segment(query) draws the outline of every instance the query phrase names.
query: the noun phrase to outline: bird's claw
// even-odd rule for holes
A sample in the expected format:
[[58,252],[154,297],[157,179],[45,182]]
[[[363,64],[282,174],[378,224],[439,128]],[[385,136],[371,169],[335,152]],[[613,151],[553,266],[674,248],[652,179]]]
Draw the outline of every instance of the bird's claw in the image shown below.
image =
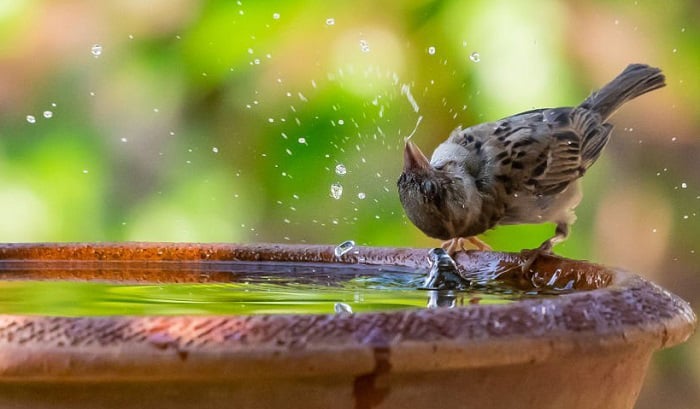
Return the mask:
[[455,257],[456,254],[462,251],[467,251],[465,247],[465,241],[467,241],[473,245],[477,249],[481,251],[492,251],[492,248],[482,240],[475,236],[465,237],[467,238],[462,237],[456,238],[443,242],[441,246],[448,254],[451,257]]
[[539,247],[535,249],[531,250],[524,250],[520,253],[522,254],[527,257],[527,258],[521,267],[523,274],[530,274],[532,266],[538,258],[544,255],[551,255],[553,245],[548,240]]

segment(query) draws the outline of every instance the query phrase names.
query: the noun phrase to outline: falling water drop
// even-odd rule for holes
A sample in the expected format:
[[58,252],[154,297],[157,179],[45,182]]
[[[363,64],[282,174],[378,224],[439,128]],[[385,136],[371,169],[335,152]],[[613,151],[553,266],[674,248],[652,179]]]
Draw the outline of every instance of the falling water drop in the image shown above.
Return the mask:
[[53,112],[49,110],[47,110],[43,112],[43,117],[48,119],[52,118],[53,114]]
[[34,124],[36,122],[36,118],[32,115],[27,115],[26,117],[26,121],[31,124]]
[[343,192],[343,188],[341,184],[339,183],[333,183],[330,188],[330,193],[331,197],[337,200],[341,198]]
[[102,54],[102,46],[99,44],[94,44],[91,49],[91,52],[94,57],[97,58]]
[[436,53],[436,48],[434,46],[430,46],[429,48],[428,46],[428,54],[433,55]]
[[330,26],[335,25],[335,19],[333,18],[327,18],[326,21],[326,25]]
[[355,246],[355,242],[352,240],[348,240],[341,243],[337,246],[335,247],[334,252],[334,253],[336,257],[340,257],[352,250]]
[[369,45],[367,41],[363,39],[364,40],[360,40],[360,45],[361,51],[366,53],[370,51],[370,49]]
[[353,313],[352,308],[348,304],[340,302],[336,302],[334,306],[334,310],[336,314],[351,314]]
[[363,192],[359,192],[357,195],[358,199],[363,200],[366,198],[366,194]]

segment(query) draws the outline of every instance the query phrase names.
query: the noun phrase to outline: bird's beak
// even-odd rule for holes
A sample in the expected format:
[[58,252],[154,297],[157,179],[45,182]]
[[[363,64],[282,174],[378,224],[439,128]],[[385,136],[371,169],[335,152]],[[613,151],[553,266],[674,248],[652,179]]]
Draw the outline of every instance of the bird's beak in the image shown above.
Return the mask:
[[404,171],[414,170],[421,169],[428,169],[430,165],[429,161],[419,148],[412,141],[407,141],[405,145],[404,156]]

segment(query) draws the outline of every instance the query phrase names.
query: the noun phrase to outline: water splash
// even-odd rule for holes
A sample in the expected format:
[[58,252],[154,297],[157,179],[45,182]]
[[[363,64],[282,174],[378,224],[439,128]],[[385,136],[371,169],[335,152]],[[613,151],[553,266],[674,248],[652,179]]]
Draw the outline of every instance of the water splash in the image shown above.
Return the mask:
[[337,246],[336,246],[334,250],[334,254],[336,257],[340,257],[346,254],[350,251],[355,247],[355,242],[352,240],[348,240],[341,243]]
[[97,58],[102,54],[103,48],[100,44],[94,44],[91,48],[91,54],[96,58]]
[[406,84],[402,84],[401,89],[401,95],[405,95],[407,98],[413,109],[415,113],[419,112],[419,107],[416,101],[411,92],[410,85]]
[[343,189],[343,188],[341,184],[336,182],[331,185],[330,190],[330,196],[335,199],[338,200],[342,197]]
[[417,119],[417,121],[414,128],[408,136],[404,138],[404,141],[406,141],[410,140],[417,130],[417,129],[423,118],[424,117],[420,116]]
[[351,306],[345,303],[340,302],[336,302],[334,306],[334,310],[336,314],[353,314],[353,312]]
[[429,251],[428,255],[430,262],[430,270],[422,286],[426,289],[449,290],[461,290],[469,287],[469,285],[459,274],[457,266],[455,262],[443,248],[434,248]]
[[364,40],[360,40],[360,45],[361,51],[366,53],[370,51],[370,49],[369,45],[367,41],[363,39]]

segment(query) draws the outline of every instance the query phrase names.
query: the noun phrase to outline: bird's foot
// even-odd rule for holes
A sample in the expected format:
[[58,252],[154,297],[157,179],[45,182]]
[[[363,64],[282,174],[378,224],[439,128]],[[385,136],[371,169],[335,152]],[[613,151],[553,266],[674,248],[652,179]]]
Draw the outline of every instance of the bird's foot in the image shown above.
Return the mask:
[[540,257],[544,255],[552,255],[552,250],[553,244],[548,240],[541,245],[537,248],[532,250],[524,250],[522,253],[528,257],[521,267],[523,274],[528,274],[531,272],[531,268],[535,261]]
[[462,251],[466,251],[465,245],[465,241],[467,241],[473,245],[477,249],[481,251],[491,251],[492,249],[490,246],[476,236],[472,236],[465,238],[461,237],[448,240],[442,243],[441,247],[447,252],[450,257],[454,257],[458,253]]

